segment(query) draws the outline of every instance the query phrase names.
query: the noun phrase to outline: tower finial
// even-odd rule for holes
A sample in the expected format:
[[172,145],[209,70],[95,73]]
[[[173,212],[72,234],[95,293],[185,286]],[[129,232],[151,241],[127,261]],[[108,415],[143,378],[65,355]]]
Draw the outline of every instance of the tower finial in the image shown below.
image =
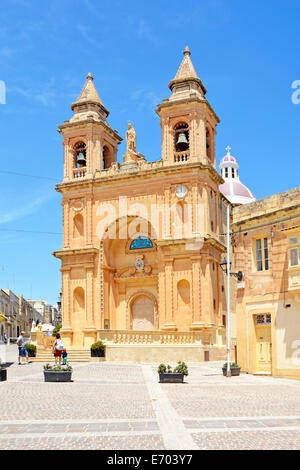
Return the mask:
[[183,52],[184,55],[191,55],[191,54],[190,50],[188,46],[186,46]]
[[90,73],[88,73],[87,78],[86,76],[87,80],[92,80],[93,82],[93,75]]
[[227,154],[230,154],[231,147],[229,146],[227,146],[225,150],[227,151]]

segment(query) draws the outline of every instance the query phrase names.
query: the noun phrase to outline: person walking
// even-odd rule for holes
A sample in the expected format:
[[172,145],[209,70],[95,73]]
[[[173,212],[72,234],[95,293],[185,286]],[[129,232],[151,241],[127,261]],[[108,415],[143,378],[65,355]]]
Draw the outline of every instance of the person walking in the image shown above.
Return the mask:
[[61,339],[60,334],[56,334],[56,339],[53,345],[53,352],[55,360],[55,365],[57,365],[57,358],[59,361],[59,365],[61,365],[62,357],[62,352],[64,348],[63,343]]
[[21,331],[21,335],[18,337],[17,342],[18,349],[19,353],[18,360],[18,364],[21,365],[21,358],[24,357],[26,358],[26,362],[28,365],[28,353],[26,348],[25,347],[25,335],[26,335],[25,331]]

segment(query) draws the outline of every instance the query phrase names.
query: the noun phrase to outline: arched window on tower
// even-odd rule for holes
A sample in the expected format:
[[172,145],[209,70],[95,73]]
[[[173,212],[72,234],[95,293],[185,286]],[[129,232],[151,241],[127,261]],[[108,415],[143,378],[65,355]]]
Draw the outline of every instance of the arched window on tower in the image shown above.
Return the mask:
[[112,157],[113,153],[111,149],[106,145],[104,145],[103,150],[103,168],[101,169],[108,169],[111,165],[112,161]]
[[213,144],[212,131],[210,127],[208,125],[206,128],[206,148],[207,158],[209,162],[213,164]]
[[189,152],[190,148],[189,135],[189,127],[187,123],[181,122],[176,124],[174,128],[174,162],[183,162],[189,160]]
[[74,168],[82,168],[86,167],[86,144],[83,142],[78,142],[74,147]]

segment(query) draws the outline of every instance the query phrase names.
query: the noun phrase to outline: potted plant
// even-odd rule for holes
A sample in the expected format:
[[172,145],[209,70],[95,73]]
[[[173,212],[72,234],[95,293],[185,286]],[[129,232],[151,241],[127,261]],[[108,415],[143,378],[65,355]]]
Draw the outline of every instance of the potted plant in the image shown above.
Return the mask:
[[177,366],[176,366],[173,371],[170,365],[160,364],[158,368],[159,380],[160,383],[183,383],[184,379],[184,376],[188,376],[188,369],[187,365],[183,362],[179,361]]
[[0,359],[0,382],[8,380],[7,379],[7,371],[2,365],[2,364]]
[[28,353],[28,356],[31,357],[36,357],[36,345],[32,344],[25,344],[25,346],[24,346],[26,349]]
[[[233,363],[230,363],[231,376],[239,376],[240,374],[240,370],[241,368],[236,363],[232,362]],[[223,373],[223,376],[226,376],[227,374],[227,362],[223,365],[222,369]]]
[[52,331],[52,336],[53,336],[55,337],[58,332],[59,334],[59,332],[62,327],[62,326],[63,325],[60,324],[56,325]]
[[52,365],[48,364],[44,365],[44,376],[45,382],[71,382],[72,372],[72,367],[68,363],[65,365]]
[[91,349],[91,357],[105,357],[105,344],[101,341],[95,342],[97,343],[92,344]]

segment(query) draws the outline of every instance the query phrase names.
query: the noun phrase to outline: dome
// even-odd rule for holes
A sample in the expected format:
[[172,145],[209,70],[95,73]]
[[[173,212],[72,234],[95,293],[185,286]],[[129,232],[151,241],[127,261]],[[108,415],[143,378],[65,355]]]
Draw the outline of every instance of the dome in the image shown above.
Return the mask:
[[225,182],[221,185],[219,187],[220,192],[233,204],[245,204],[253,202],[256,200],[252,192],[240,181],[239,176],[239,166],[236,159],[230,154],[231,147],[226,147],[227,153],[222,159],[219,167],[223,178]]

